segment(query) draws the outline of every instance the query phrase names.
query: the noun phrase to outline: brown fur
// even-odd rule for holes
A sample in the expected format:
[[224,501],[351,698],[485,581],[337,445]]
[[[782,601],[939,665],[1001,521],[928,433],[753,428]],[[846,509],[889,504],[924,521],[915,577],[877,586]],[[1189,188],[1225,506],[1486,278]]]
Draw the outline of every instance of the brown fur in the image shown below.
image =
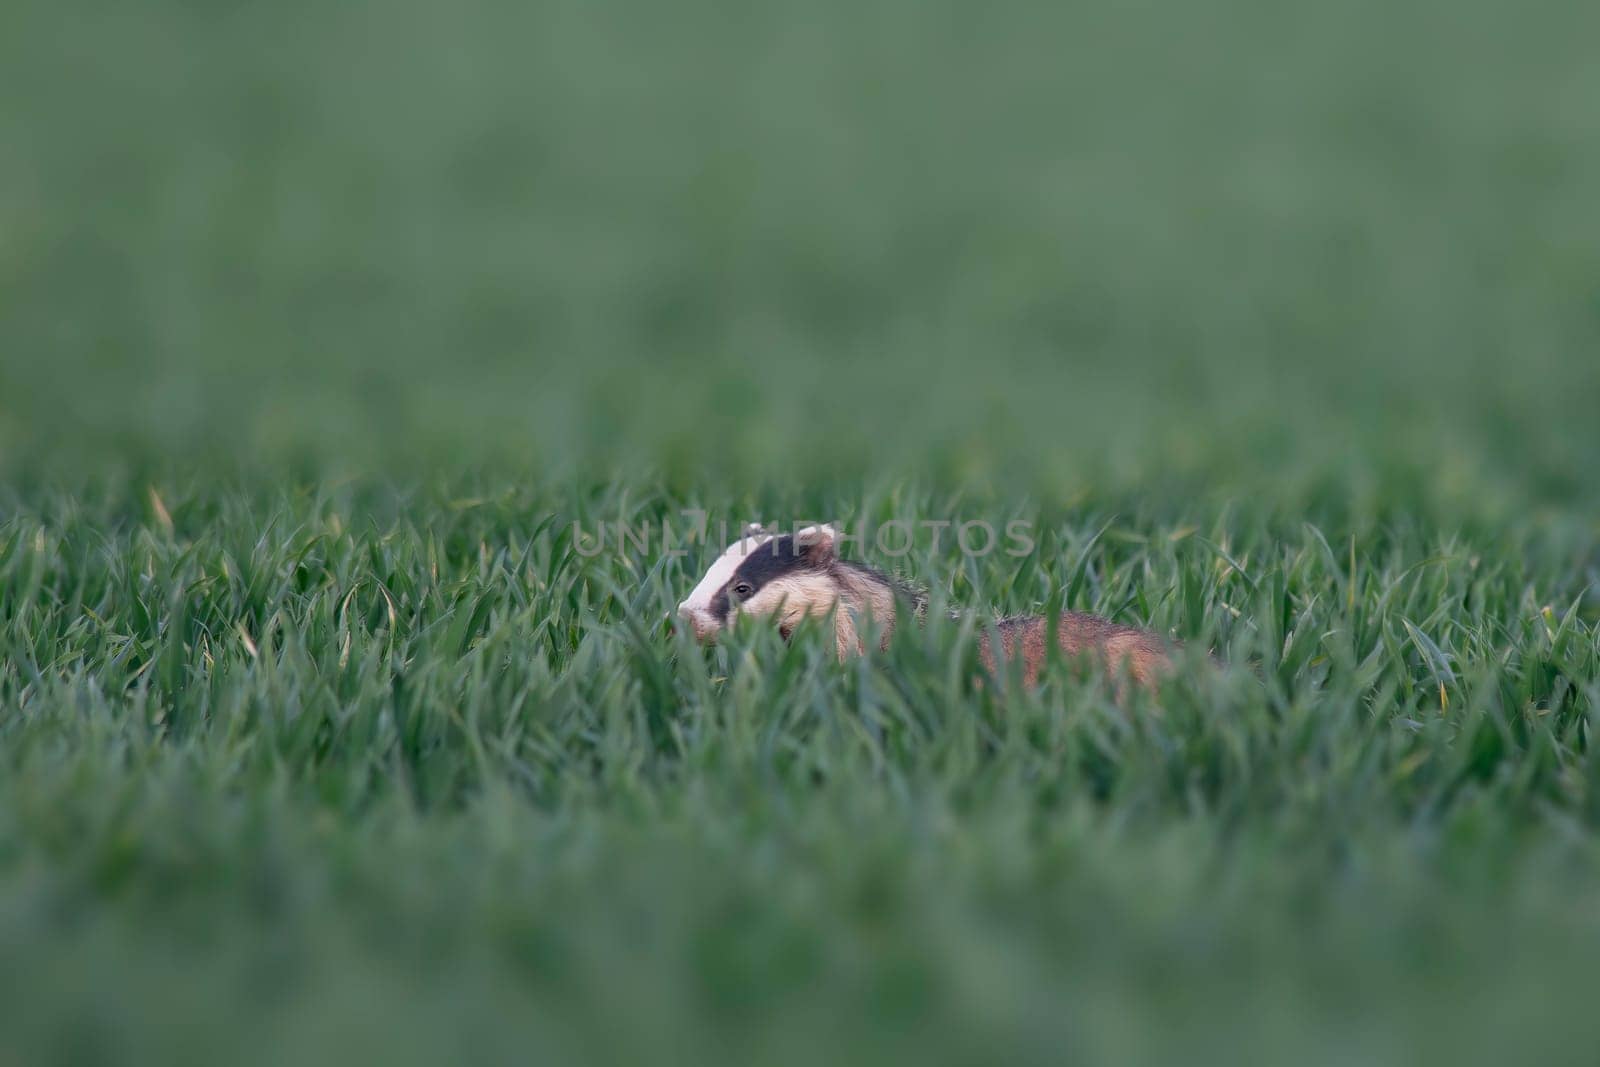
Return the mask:
[[[1085,613],[1071,612],[1060,615],[1056,629],[1056,645],[1069,660],[1094,659],[1114,675],[1125,675],[1142,688],[1153,689],[1172,666],[1168,644],[1156,634]],[[1000,639],[1004,661],[1020,658],[1024,685],[1036,686],[1040,672],[1048,660],[1050,637],[1048,619],[1034,615],[999,620],[994,626]],[[992,675],[1003,668],[993,655],[989,633],[980,635],[979,654],[985,668]]]
[[836,648],[841,660],[866,651],[858,629],[870,619],[882,627],[881,648],[887,648],[896,618],[894,588],[886,579],[868,570],[834,559],[822,570],[779,579],[766,586],[743,607],[743,613],[752,616],[777,616],[781,633],[787,638],[802,619],[808,617],[821,618],[834,613]]
[[[834,616],[837,653],[841,660],[866,652],[860,631],[869,617],[882,628],[880,648],[887,648],[897,620],[896,587],[889,578],[855,564],[832,559],[823,570],[773,582],[745,606],[745,613],[754,616],[777,615],[781,633],[787,638],[803,618]],[[1067,659],[1077,661],[1096,660],[1108,672],[1131,679],[1138,686],[1151,690],[1172,667],[1169,644],[1156,634],[1085,613],[1069,612],[1060,616],[1055,634],[1056,644]],[[1001,663],[993,656],[991,631],[985,630],[978,636],[980,661],[992,677],[1005,669],[1003,664],[1020,657],[1023,683],[1033,688],[1049,657],[1050,628],[1046,617],[1018,616],[998,620],[993,627],[1001,641]]]

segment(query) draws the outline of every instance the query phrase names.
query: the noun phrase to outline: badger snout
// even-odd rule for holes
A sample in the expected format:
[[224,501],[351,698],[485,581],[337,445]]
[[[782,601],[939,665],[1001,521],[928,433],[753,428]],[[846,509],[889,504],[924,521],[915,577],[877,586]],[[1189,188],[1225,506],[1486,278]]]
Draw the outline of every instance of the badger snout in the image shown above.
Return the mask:
[[696,639],[703,643],[712,642],[719,628],[717,621],[710,613],[685,601],[678,605],[678,616],[690,626]]

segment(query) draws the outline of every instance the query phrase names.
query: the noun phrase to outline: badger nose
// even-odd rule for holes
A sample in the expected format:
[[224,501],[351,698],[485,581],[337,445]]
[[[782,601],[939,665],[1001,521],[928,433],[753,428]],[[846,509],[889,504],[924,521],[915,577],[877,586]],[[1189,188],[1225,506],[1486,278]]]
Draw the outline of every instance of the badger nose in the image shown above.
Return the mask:
[[703,612],[684,602],[679,605],[678,610],[679,617],[697,640],[703,641],[708,639],[714,628]]

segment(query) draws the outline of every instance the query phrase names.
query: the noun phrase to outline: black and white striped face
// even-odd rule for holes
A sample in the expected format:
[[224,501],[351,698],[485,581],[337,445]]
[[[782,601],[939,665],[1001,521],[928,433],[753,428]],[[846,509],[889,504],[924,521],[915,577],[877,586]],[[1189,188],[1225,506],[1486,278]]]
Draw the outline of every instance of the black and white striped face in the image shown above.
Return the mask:
[[678,605],[678,614],[691,625],[697,640],[710,643],[739,616],[776,616],[785,635],[805,615],[826,615],[838,597],[838,590],[828,566],[834,557],[836,533],[831,526],[810,526],[791,534],[776,535],[755,526],[716,559],[690,595]]

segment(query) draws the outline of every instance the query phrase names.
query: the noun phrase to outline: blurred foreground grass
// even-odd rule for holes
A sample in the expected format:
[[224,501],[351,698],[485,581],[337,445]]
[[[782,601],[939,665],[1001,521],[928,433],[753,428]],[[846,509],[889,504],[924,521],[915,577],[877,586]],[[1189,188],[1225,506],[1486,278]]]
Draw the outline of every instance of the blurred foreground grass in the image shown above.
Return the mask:
[[[1600,456],[1600,67],[1590,61],[1600,13],[1583,3],[1116,5],[470,3],[19,5],[0,12],[0,1063],[530,1059],[1059,1061],[1587,1061],[1597,1035],[1586,980],[1600,942],[1599,780],[1588,743],[1597,701]],[[1146,623],[1222,653],[1235,667],[1181,684],[1163,709],[1114,710],[1095,685],[1058,678],[1034,697],[975,692],[962,679],[963,634],[939,629],[841,671],[820,641],[755,634],[705,654],[656,625],[704,562],[647,549],[577,555],[571,522],[660,521],[687,506],[727,518],[1028,519],[1042,532],[1036,557],[971,560],[922,540],[903,568],[952,603],[1028,611],[1056,601]]]

